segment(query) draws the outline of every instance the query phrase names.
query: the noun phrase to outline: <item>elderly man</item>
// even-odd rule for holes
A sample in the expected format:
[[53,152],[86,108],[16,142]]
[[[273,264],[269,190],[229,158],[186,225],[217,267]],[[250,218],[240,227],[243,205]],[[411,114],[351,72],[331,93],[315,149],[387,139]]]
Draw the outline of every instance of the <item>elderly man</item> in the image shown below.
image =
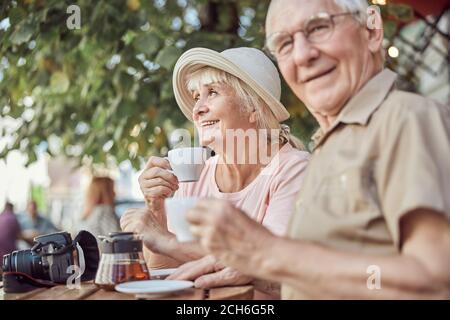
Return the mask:
[[[292,90],[305,104],[320,124],[320,131],[314,136],[315,148],[298,200],[296,213],[291,221],[287,238],[277,237],[252,221],[242,212],[224,202],[206,199],[190,212],[189,218],[204,247],[218,259],[219,264],[209,256],[209,262],[198,261],[204,271],[208,262],[210,271],[218,269],[224,264],[245,274],[282,284],[282,299],[322,298],[381,298],[385,299],[410,298],[450,298],[450,108],[417,95],[396,90],[394,83],[397,75],[383,67],[381,16],[376,13],[367,21],[367,2],[360,0],[273,0],[270,6],[266,22],[267,46],[278,62],[281,72]],[[190,269],[184,268],[175,276],[184,277],[199,270],[191,265]]]

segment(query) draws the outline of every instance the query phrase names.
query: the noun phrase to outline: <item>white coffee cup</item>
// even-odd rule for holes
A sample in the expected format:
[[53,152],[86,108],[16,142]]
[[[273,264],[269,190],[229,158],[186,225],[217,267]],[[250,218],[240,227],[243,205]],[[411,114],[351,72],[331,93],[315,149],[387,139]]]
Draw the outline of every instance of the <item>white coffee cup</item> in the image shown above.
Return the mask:
[[179,182],[191,182],[198,181],[200,177],[202,171],[205,165],[205,161],[209,158],[210,154],[210,150],[206,148],[202,147],[191,147],[187,148],[179,148],[168,151],[168,156],[167,158],[170,163],[173,172],[178,179]]
[[165,208],[167,219],[168,227],[171,232],[175,233],[176,237],[179,242],[188,242],[196,240],[196,239],[190,230],[188,222],[186,218],[187,211],[195,206],[199,199],[191,197],[193,198],[173,198],[165,199]]

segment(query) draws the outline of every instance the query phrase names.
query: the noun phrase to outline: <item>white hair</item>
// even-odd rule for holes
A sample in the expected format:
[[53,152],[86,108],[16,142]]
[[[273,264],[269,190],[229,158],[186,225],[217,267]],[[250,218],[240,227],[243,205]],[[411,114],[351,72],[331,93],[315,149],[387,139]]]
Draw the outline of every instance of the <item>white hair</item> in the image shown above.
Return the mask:
[[[333,0],[337,5],[345,11],[352,12],[359,11],[359,14],[354,16],[356,20],[357,20],[363,25],[365,25],[368,17],[367,10],[369,8],[369,4],[367,0]],[[269,15],[273,10],[276,6],[280,5],[281,1],[273,0],[270,3],[268,11],[268,16],[266,20],[266,24],[269,20]],[[266,27],[267,29],[267,24]]]
[[365,0],[334,0],[335,3],[345,11],[352,12],[356,12],[357,10],[360,14],[354,16],[362,25],[365,25],[367,20],[367,10],[369,6],[368,2]]

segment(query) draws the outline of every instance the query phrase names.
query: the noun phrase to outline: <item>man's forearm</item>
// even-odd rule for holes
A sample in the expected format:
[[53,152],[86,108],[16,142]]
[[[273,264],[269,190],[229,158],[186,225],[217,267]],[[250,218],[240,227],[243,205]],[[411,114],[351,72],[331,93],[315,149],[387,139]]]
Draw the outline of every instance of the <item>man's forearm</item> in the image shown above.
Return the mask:
[[295,288],[304,293],[306,297],[324,299],[328,298],[389,299],[399,299],[408,298],[415,299],[438,298],[449,298],[450,294],[448,284],[437,282],[415,258],[398,255],[392,256],[371,256],[340,252],[305,242],[292,240],[284,238],[274,238],[270,247],[261,252],[258,265],[251,264],[244,272],[253,271],[253,275],[270,280],[283,283]]

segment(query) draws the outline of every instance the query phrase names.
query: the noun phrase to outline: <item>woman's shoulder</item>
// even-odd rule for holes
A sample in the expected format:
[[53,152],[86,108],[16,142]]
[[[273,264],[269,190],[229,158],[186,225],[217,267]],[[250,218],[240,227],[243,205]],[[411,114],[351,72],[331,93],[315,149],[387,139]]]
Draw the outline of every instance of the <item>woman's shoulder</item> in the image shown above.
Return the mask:
[[300,150],[293,147],[289,144],[285,144],[280,150],[279,155],[280,162],[285,163],[301,163],[308,162],[311,156],[311,154],[307,151]]
[[[285,146],[281,149],[278,155],[273,160],[267,172],[269,172],[271,189],[273,194],[278,191],[283,190],[297,190],[302,182],[311,156],[309,152],[305,151],[299,150],[289,145],[286,149]],[[287,185],[292,186],[286,189]]]
[[300,150],[295,148],[290,145],[284,145],[280,150],[277,155],[272,159],[269,170],[274,176],[274,182],[279,181],[283,181],[290,177],[297,177],[300,179],[306,169],[309,162],[310,156],[311,156],[309,152]]

